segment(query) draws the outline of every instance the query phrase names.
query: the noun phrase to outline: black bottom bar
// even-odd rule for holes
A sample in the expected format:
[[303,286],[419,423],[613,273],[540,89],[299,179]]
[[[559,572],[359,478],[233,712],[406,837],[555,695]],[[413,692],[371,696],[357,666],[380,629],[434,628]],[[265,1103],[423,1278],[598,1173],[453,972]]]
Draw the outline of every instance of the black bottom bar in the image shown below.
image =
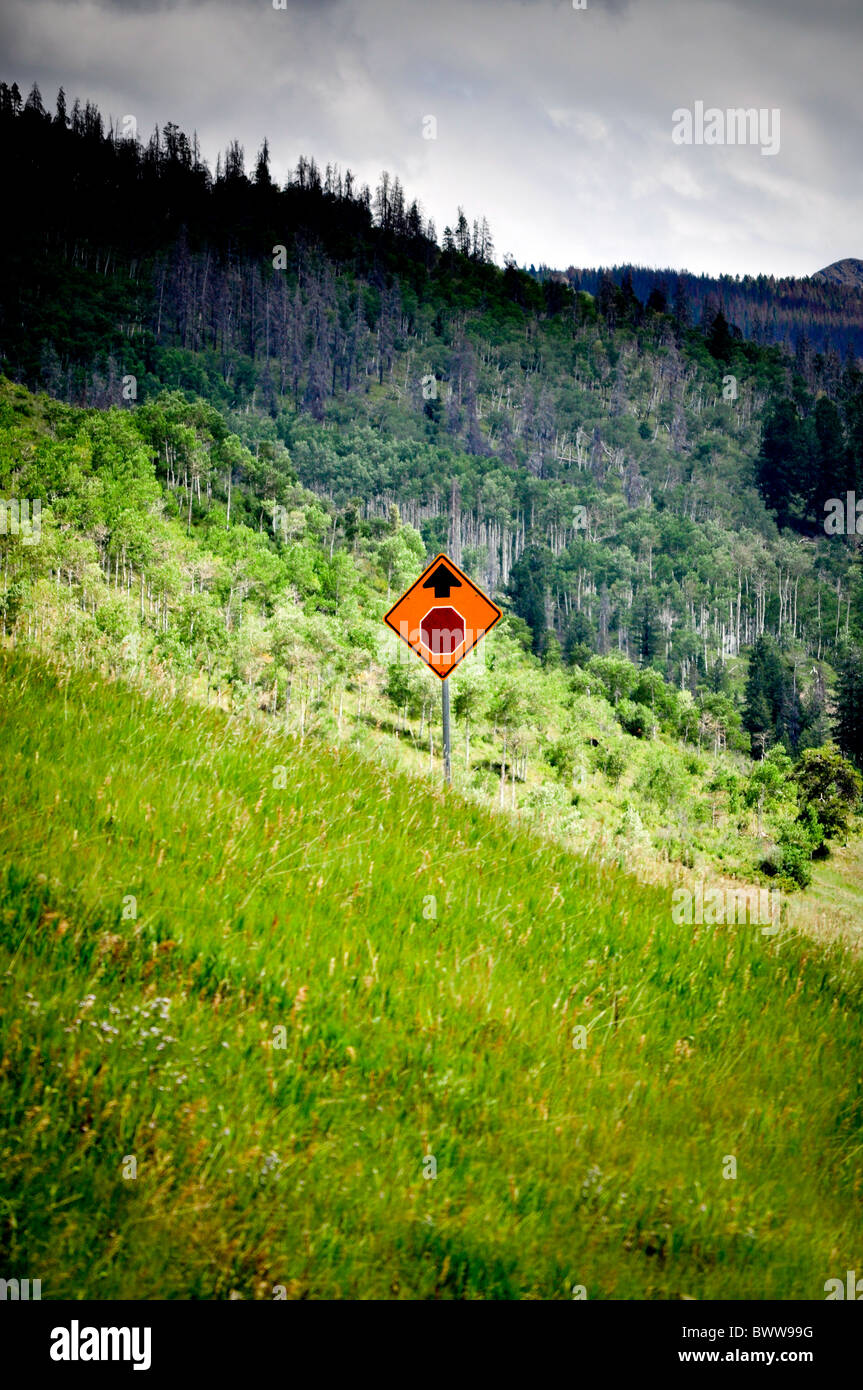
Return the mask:
[[835,1302],[628,1303],[575,1301],[571,1303],[438,1307],[414,1303],[344,1303],[16,1302],[0,1306],[4,1359],[59,1383],[102,1376],[164,1379],[190,1373],[225,1377],[245,1373],[331,1381],[342,1366],[351,1379],[373,1369],[375,1382],[386,1371],[427,1384],[436,1372],[449,1377],[475,1370],[485,1377],[500,1362],[512,1381],[523,1363],[532,1382],[552,1378],[552,1366],[570,1366],[573,1375],[601,1369],[619,1377],[655,1375],[661,1383],[671,1371],[695,1383],[707,1367],[727,1372],[756,1366],[768,1385],[774,1371],[805,1370],[822,1385],[840,1384],[857,1361],[861,1329],[860,1314]]

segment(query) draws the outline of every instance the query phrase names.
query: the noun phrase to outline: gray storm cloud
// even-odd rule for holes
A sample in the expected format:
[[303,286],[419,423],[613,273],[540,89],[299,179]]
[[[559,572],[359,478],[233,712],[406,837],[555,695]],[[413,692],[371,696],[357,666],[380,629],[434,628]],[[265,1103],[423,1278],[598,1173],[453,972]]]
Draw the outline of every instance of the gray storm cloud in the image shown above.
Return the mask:
[[[499,256],[511,251],[521,262],[565,266],[631,261],[708,271],[806,273],[842,256],[862,254],[858,139],[863,103],[858,75],[863,16],[859,0],[664,0],[590,0],[578,11],[569,0],[291,0],[277,11],[270,0],[6,0],[0,24],[3,77],[26,88],[37,79],[47,104],[62,82],[70,97],[89,97],[116,118],[133,113],[143,134],[169,119],[197,132],[209,161],[236,136],[251,159],[265,134],[281,177],[301,153],[340,163],[373,184],[383,167],[398,175],[442,229],[462,204],[470,216],[488,216]],[[675,144],[672,113],[700,102],[706,108],[781,111],[781,148],[768,160],[754,144]]]

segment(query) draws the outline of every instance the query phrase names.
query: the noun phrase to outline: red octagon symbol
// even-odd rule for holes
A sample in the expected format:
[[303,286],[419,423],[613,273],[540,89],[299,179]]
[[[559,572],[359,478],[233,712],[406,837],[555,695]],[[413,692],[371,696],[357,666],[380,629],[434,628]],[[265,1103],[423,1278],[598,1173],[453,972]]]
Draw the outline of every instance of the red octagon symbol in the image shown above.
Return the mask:
[[465,639],[465,628],[464,621],[460,613],[450,606],[432,608],[421,621],[420,630],[421,639],[434,656],[447,656],[453,654]]

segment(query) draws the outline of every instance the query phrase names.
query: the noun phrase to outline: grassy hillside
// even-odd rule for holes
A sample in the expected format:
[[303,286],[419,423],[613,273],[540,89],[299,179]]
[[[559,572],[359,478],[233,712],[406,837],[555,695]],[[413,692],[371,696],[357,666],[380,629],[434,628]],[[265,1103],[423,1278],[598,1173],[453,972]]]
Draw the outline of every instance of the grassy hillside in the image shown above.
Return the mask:
[[6,754],[0,765],[2,972],[3,1269],[43,1278],[43,1297],[272,1298],[277,1285],[290,1297],[570,1298],[578,1285],[592,1298],[822,1298],[825,1279],[858,1266],[863,970],[854,957],[794,935],[767,936],[754,926],[687,928],[671,923],[670,894],[552,846],[477,805],[335,748],[287,738],[272,725],[252,730],[218,710],[159,700],[84,672],[50,666],[22,650],[0,658],[0,709]]

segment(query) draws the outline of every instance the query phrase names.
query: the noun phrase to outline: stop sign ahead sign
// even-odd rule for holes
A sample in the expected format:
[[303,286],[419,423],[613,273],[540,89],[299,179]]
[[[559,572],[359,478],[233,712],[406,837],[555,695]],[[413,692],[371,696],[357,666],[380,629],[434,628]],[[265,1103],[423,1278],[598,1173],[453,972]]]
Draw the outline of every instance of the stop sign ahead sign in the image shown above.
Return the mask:
[[501,618],[503,612],[444,554],[439,554],[386,615],[384,620],[443,681],[464,657]]

